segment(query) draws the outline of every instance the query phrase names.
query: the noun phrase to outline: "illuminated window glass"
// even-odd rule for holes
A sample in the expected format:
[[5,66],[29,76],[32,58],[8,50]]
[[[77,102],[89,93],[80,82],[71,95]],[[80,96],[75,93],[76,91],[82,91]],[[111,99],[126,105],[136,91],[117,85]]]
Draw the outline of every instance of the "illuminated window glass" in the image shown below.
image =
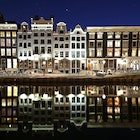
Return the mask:
[[121,43],[120,41],[116,40],[115,43],[115,47],[120,47]]
[[120,38],[120,33],[115,33],[115,38]]
[[136,52],[137,50],[138,49],[134,48],[132,50],[132,56],[136,56]]
[[6,106],[6,99],[2,99],[2,107]]
[[1,49],[1,56],[5,56],[5,49]]
[[102,38],[103,34],[104,33],[97,33],[97,38],[100,39]]
[[16,46],[16,39],[12,39],[12,46]]
[[102,56],[102,49],[97,49],[97,54],[98,58],[100,56]]
[[16,37],[16,32],[14,30],[12,33],[12,37]]
[[140,56],[140,49],[138,49],[138,56]]
[[10,97],[12,96],[12,86],[8,86],[7,89],[7,96]]
[[107,56],[112,56],[113,54],[113,50],[111,49],[107,49]]
[[6,32],[6,37],[10,37],[10,32]]
[[12,66],[11,59],[7,59],[7,68],[12,68]]
[[17,106],[17,99],[13,99],[13,106]]
[[120,48],[115,48],[114,56],[115,55],[116,56],[120,56]]
[[0,33],[0,37],[5,37],[5,33],[3,31],[1,32]]
[[[122,49],[122,57],[127,57],[128,55],[128,49]],[[139,53],[140,55],[140,52]]]
[[11,46],[11,40],[10,39],[6,39],[6,46]]
[[12,56],[16,56],[16,48],[13,48],[12,51]]
[[11,56],[11,49],[8,49],[7,47],[7,56]]
[[7,106],[11,106],[12,104],[12,99],[7,99]]
[[5,46],[5,39],[0,39],[0,46]]
[[[7,120],[8,123],[11,123],[12,122],[12,118],[8,117]],[[10,112],[8,113],[9,114],[10,114]],[[12,115],[9,115],[9,117],[10,116]]]
[[17,98],[18,94],[18,90],[17,86],[14,86],[13,89],[13,96],[16,96]]
[[113,41],[107,41],[107,47],[113,47]]
[[93,33],[89,33],[89,39],[94,39],[95,38],[95,34]]
[[108,39],[113,38],[113,33],[108,33],[108,36],[106,37],[110,38]]

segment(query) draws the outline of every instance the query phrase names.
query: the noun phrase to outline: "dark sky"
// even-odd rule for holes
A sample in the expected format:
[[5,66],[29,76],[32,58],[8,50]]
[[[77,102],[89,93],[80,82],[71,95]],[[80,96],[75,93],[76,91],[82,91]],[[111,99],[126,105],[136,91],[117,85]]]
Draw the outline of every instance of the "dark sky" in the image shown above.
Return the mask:
[[140,0],[21,0],[0,0],[0,11],[4,16],[6,20],[13,20],[17,22],[19,24],[24,21],[28,22],[30,25],[30,19],[35,16],[33,15],[38,15],[39,17],[43,16],[46,19],[50,19],[50,16],[53,15],[55,24],[61,21],[65,22],[67,25],[68,29],[74,29],[74,27],[78,24],[80,24],[82,28],[86,28],[86,26],[96,26],[117,25],[140,25]]

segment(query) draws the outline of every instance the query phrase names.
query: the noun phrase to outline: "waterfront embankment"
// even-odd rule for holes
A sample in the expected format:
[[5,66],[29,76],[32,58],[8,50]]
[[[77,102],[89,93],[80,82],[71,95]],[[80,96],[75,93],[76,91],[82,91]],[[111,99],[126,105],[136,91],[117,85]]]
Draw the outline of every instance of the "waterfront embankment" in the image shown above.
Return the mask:
[[36,75],[23,75],[21,76],[17,75],[1,76],[0,79],[0,84],[3,85],[7,85],[11,84],[18,85],[18,84],[23,85],[30,85],[30,84],[34,85],[38,84],[36,85],[87,85],[91,84],[98,85],[118,85],[122,84],[123,85],[139,85],[140,83],[140,73],[128,73],[124,74],[112,75],[107,75],[103,77],[96,76],[90,75],[76,75],[72,74],[72,75],[67,74],[63,75],[59,74],[54,74]]

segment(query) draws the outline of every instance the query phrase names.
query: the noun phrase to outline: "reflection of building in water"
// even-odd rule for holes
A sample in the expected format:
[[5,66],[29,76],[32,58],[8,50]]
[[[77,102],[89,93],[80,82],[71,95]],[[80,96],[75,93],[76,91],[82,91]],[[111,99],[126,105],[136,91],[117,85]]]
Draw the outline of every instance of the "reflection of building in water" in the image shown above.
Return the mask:
[[87,104],[88,112],[87,117],[88,115],[87,123],[88,121],[87,125],[88,127],[101,124],[102,126],[102,122],[115,122],[116,126],[120,125],[119,121],[120,122],[123,124],[122,122],[138,122],[140,119],[140,94],[139,96],[140,87],[138,86],[127,86],[123,85],[113,86],[108,86],[104,87],[104,86],[97,87],[94,85],[89,85],[91,86],[87,86]]
[[16,86],[1,86],[0,89],[1,116],[0,117],[0,131],[19,131],[23,133],[29,132],[36,133],[37,131],[42,132],[52,132],[53,135],[55,131],[63,132],[70,129],[68,129],[70,125],[74,125],[76,127],[81,128],[83,125],[88,127],[105,126],[113,126],[111,127],[120,126],[131,127],[131,125],[136,127],[139,125],[140,115],[140,96],[139,94],[140,90],[139,86],[112,85],[102,86],[88,85],[90,86],[36,86],[32,85],[26,86]]
[[4,128],[11,128],[12,126],[12,129],[17,130],[18,116],[18,87],[16,86],[1,86],[0,89],[0,109],[1,107],[0,112],[0,130]]

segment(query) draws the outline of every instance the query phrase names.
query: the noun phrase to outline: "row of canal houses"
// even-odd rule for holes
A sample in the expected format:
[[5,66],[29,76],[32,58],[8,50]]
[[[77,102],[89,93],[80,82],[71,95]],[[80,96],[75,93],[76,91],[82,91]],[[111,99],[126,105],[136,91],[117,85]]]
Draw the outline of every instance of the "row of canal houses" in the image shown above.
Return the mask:
[[121,70],[126,71],[131,70],[138,71],[140,67],[140,62],[139,58],[140,54],[140,26],[89,26],[85,30],[79,24],[75,26],[75,28],[68,31],[66,23],[62,22],[57,23],[56,27],[54,27],[54,18],[47,20],[41,17],[37,19],[31,17],[31,25],[24,21],[19,25],[15,23],[6,22],[0,24],[0,68],[1,70],[13,72],[18,71],[24,72],[28,71],[50,73],[78,73],[86,70],[90,71],[88,72],[101,70],[107,72],[108,70],[112,71]]

